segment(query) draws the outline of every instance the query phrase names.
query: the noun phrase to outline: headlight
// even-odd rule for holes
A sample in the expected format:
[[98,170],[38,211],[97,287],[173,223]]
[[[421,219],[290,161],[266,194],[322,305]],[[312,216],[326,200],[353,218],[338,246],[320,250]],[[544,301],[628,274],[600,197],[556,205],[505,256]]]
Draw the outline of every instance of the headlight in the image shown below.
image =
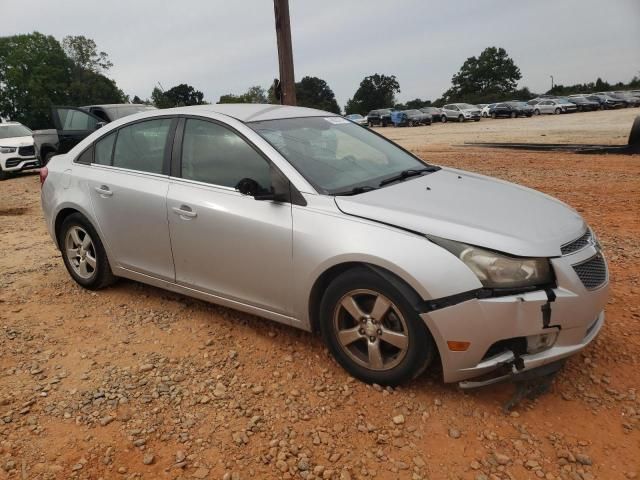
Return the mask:
[[18,147],[0,147],[0,153],[6,154],[8,153],[12,153],[16,152],[17,148]]
[[552,273],[548,258],[528,258],[512,257],[470,245],[449,240],[433,237],[428,238],[456,256],[470,268],[486,288],[514,288],[535,286],[548,284],[552,282]]

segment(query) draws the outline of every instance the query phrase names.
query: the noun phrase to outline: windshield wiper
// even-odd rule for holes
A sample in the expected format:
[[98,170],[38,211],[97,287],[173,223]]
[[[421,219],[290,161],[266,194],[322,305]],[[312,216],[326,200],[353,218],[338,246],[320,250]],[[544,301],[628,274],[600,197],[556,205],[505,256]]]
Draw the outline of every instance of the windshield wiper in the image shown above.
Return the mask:
[[381,181],[378,185],[381,187],[391,183],[415,176],[421,175],[428,172],[434,172],[440,169],[440,167],[433,166],[429,166],[424,168],[403,170],[398,174]]
[[344,191],[335,193],[332,194],[335,196],[344,196],[355,195],[370,191],[377,189],[377,187],[367,185],[365,186],[361,186],[355,187],[349,190]]

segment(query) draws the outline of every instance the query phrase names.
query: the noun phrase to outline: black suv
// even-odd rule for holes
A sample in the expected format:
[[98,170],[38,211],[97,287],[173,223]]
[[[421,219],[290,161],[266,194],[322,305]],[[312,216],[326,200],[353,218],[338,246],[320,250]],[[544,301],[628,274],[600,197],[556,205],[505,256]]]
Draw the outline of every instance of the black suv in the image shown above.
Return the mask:
[[378,125],[385,127],[391,124],[391,109],[378,109],[370,111],[367,117],[368,125],[371,127]]
[[50,159],[55,155],[66,153],[86,137],[102,126],[110,122],[126,116],[147,110],[154,109],[156,107],[140,104],[110,104],[108,105],[95,105],[80,107],[57,106],[52,108],[52,121],[54,129],[33,131],[33,136],[36,155],[42,165],[46,165]]

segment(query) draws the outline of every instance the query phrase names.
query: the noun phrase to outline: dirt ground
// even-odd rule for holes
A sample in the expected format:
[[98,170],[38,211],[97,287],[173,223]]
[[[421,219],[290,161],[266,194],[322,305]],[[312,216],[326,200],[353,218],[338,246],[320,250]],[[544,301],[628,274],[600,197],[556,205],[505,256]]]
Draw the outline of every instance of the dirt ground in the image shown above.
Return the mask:
[[[623,143],[632,121],[627,111],[546,117],[546,130],[537,118],[385,130],[430,162],[476,171],[530,186],[555,196],[577,208],[597,232],[610,263],[612,290],[604,331],[586,351],[570,360],[545,396],[521,404],[509,415],[500,409],[514,391],[508,384],[466,393],[442,382],[436,368],[401,389],[381,389],[355,381],[333,362],[318,336],[126,280],[95,294],[73,284],[45,228],[40,210],[38,176],[25,175],[0,183],[0,479],[204,479],[298,478],[349,479],[571,479],[640,479],[640,156],[582,155],[563,153],[534,153],[449,147],[467,140],[517,136],[533,141],[544,131],[548,141],[564,139],[598,143]],[[607,119],[594,127],[590,120]],[[579,133],[566,125],[577,123]]]

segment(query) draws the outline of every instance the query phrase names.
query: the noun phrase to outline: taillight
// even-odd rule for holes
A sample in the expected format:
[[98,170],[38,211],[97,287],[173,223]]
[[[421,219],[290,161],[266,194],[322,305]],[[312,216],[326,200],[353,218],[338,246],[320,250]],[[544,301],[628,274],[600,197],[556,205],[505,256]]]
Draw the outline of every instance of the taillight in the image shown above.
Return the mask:
[[43,185],[48,175],[48,168],[45,166],[44,166],[40,168],[39,175],[41,187]]

